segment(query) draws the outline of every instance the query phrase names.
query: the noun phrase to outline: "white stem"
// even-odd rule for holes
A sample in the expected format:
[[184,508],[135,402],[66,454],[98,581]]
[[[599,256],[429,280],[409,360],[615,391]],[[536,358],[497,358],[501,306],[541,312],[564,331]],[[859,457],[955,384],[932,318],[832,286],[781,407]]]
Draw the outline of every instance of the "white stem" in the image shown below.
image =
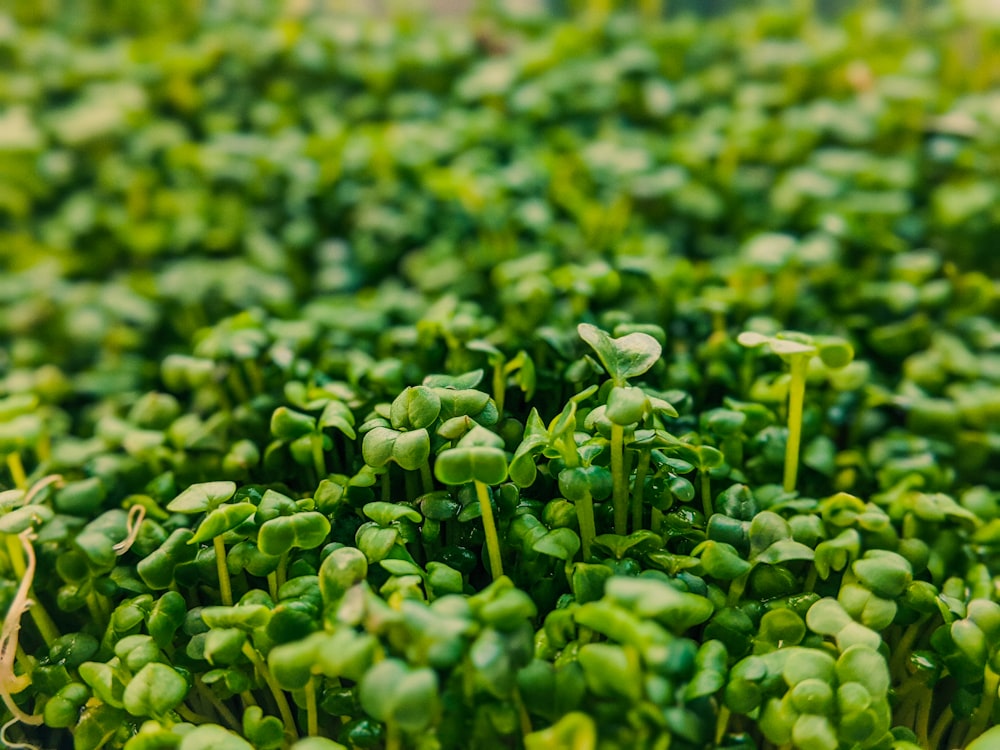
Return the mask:
[[[30,715],[21,710],[11,696],[25,689],[31,682],[29,675],[14,675],[14,667],[22,615],[33,603],[28,594],[33,582],[36,566],[36,558],[31,541],[34,537],[33,530],[27,529],[17,536],[24,551],[26,562],[25,572],[0,630],[0,698],[12,715],[13,721],[33,725],[40,725],[44,718],[40,715]],[[2,733],[5,737],[8,722],[4,727]]]

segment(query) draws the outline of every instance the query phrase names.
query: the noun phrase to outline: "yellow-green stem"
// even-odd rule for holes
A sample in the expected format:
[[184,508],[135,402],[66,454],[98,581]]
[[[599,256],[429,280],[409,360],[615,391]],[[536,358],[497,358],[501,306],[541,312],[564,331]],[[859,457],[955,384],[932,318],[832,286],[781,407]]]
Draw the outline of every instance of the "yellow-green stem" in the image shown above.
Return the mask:
[[420,490],[418,486],[418,477],[415,471],[404,470],[404,478],[407,501],[414,502],[420,494]]
[[385,750],[402,750],[402,740],[398,726],[391,720],[386,721],[386,741]]
[[[34,602],[27,611],[46,644],[50,646],[60,635],[59,630],[46,610],[39,601],[32,586],[28,590],[28,598]],[[19,538],[13,534],[3,534],[12,569],[17,579],[23,579],[28,570]]]
[[423,492],[428,493],[432,492],[434,488],[434,484],[429,461],[425,461],[419,468]]
[[594,515],[593,500],[588,490],[584,496],[576,501],[576,509],[580,532],[582,551],[582,558],[584,562],[589,562],[591,553],[591,547],[593,540],[596,536],[596,525]]
[[104,614],[99,605],[94,592],[92,591],[86,595],[85,601],[86,606],[92,620],[96,624],[106,627],[107,623],[104,618]]
[[26,571],[26,564],[19,540],[16,534],[4,534],[4,538],[12,570],[16,579],[22,579]]
[[285,726],[286,732],[291,733],[294,739],[298,739],[295,721],[285,693],[276,681],[262,658],[249,641],[245,641],[242,648],[242,652],[251,662],[256,670],[264,680],[273,695],[279,711],[281,719]]
[[998,696],[998,689],[1000,689],[1000,676],[987,665],[985,672],[985,681],[982,701],[974,714],[963,744],[967,745],[972,740],[979,736],[986,728],[991,719],[995,702]]
[[632,525],[633,531],[637,531],[643,528],[643,510],[644,488],[645,481],[649,466],[650,455],[650,451],[648,449],[640,451],[634,484],[632,492]]
[[506,377],[502,361],[494,366],[493,379],[494,400],[498,413],[502,420],[505,401]]
[[249,690],[245,690],[240,693],[240,697],[242,702],[244,706],[244,710],[251,706],[257,706],[258,702],[254,696]]
[[651,530],[656,533],[661,532],[663,521],[663,515],[662,511],[654,507],[651,512]]
[[503,575],[501,554],[498,534],[487,486],[476,479],[475,486],[480,506],[490,564],[492,579],[496,580]]
[[613,502],[614,524],[615,534],[622,535],[627,534],[628,511],[626,478],[624,474],[624,427],[612,422],[611,429],[611,468],[613,483],[612,504]]
[[240,732],[242,729],[241,723],[232,712],[213,691],[206,686],[201,680],[196,678],[196,690],[202,698],[212,705],[220,717],[235,731]]
[[175,710],[185,721],[194,724],[208,724],[213,723],[211,717],[204,716],[195,712],[186,705],[182,703]]
[[7,454],[6,461],[9,472],[16,488],[26,490],[27,488],[27,478],[25,470],[19,454],[15,451]]
[[721,745],[727,730],[730,716],[730,710],[724,705],[720,708],[716,724],[715,743],[717,745]]
[[806,578],[803,585],[803,593],[812,593],[815,586],[818,573],[816,568],[813,566],[808,570]]
[[520,726],[523,737],[532,733],[532,726],[530,716],[519,690],[515,685],[512,696],[518,712]]
[[711,493],[711,479],[707,469],[701,469],[700,474],[701,494],[706,526],[714,511]]
[[950,705],[946,705],[944,709],[935,723],[928,739],[928,744],[924,747],[933,748],[939,748],[941,745],[941,741],[945,732],[951,723],[954,717],[952,709]]
[[[281,554],[275,576],[276,591],[280,589],[287,581],[287,570],[289,555],[289,551],[286,550],[285,552]],[[277,595],[273,598],[277,601]]]
[[908,626],[901,637],[898,644],[892,650],[893,656],[890,662],[890,674],[901,681],[907,679],[904,670],[904,666],[911,652],[914,643],[921,631],[923,623],[923,619]]
[[267,574],[267,579],[269,594],[273,602],[277,602],[278,598],[278,591],[277,574],[275,570]]
[[307,736],[313,737],[318,736],[319,732],[317,706],[317,700],[315,680],[315,676],[311,676],[305,687],[306,708],[307,718]]
[[231,584],[227,566],[226,555],[226,549],[221,535],[214,537],[213,542],[216,557],[217,569],[220,591],[220,597],[224,606],[232,606],[233,602]]
[[950,749],[955,748],[963,747],[962,738],[966,736],[969,725],[968,719],[962,719],[953,723],[952,727],[944,746]]
[[41,434],[35,446],[35,453],[40,463],[47,463],[51,457],[51,437],[47,430],[44,430]]
[[317,482],[327,478],[327,471],[323,447],[323,435],[320,433],[314,433],[311,438],[311,450],[314,467],[317,475]]
[[931,705],[933,696],[929,689],[924,688],[920,693],[917,699],[914,723],[914,730],[918,739],[918,743],[923,747],[932,747],[928,744],[928,737]]
[[802,429],[803,411],[806,380],[806,372],[808,364],[808,355],[793,355],[790,362],[791,374],[791,381],[789,387],[788,418],[788,435],[786,450],[783,487],[786,492],[794,492],[796,488]]

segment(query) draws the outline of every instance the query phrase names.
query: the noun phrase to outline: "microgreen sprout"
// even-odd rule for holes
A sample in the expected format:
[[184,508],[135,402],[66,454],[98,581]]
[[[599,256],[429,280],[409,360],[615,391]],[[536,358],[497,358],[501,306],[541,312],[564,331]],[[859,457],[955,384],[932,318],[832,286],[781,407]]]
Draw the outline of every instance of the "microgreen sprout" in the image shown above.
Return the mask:
[[770,350],[789,363],[790,373],[787,420],[788,428],[783,485],[786,492],[792,492],[796,490],[802,433],[803,411],[808,366],[812,357],[818,355],[826,366],[832,369],[839,369],[849,364],[854,356],[854,350],[848,342],[834,337],[816,338],[792,331],[782,332],[772,338],[753,331],[747,331],[740,334],[737,340],[743,346],[754,348],[766,345]]
[[661,356],[662,346],[650,334],[635,332],[615,339],[594,325],[581,323],[577,328],[579,336],[594,350],[611,379],[612,387],[608,397],[608,415],[611,421],[611,441],[610,445],[611,469],[614,484],[612,498],[615,520],[615,534],[625,534],[627,530],[628,510],[628,496],[624,446],[625,426],[638,421],[642,416],[644,397],[641,390],[629,387],[627,381],[648,371]]
[[438,480],[448,485],[474,484],[482,517],[491,574],[495,581],[503,575],[501,547],[491,500],[489,486],[498,484],[507,478],[508,471],[506,458],[503,452],[503,441],[497,435],[482,427],[476,426],[460,439],[453,447],[442,452],[435,461],[435,474]]

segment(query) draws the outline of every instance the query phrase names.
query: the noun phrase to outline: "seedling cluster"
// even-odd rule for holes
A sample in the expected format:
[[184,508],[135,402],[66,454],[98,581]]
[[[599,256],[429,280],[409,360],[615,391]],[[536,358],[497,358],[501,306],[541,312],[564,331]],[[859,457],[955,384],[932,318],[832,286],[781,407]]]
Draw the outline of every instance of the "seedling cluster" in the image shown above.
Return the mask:
[[1000,20],[974,2],[907,4],[903,17],[866,5],[826,21],[803,6],[741,10],[717,19],[614,13],[596,1],[566,21],[507,6],[463,20],[332,16],[308,3],[87,3],[71,21],[51,4],[13,2],[0,18],[0,745],[83,750],[456,750],[485,747],[536,750],[989,750],[1000,746],[1000,277],[996,172]]

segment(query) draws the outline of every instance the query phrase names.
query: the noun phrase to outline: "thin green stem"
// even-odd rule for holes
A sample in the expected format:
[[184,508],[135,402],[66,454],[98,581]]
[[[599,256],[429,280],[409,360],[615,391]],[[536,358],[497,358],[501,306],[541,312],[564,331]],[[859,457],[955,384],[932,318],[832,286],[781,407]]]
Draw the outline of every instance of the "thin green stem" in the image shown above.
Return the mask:
[[27,476],[19,453],[14,451],[6,455],[6,463],[13,482],[16,488],[24,490],[27,489]]
[[945,747],[950,749],[963,747],[962,738],[967,735],[969,724],[968,719],[962,719],[953,723],[951,730],[945,743]]
[[386,739],[385,750],[402,750],[402,738],[398,726],[391,720],[386,721]]
[[213,544],[215,552],[220,590],[220,598],[225,606],[232,606],[233,602],[230,577],[228,571],[226,559],[226,549],[221,534],[213,538]]
[[818,573],[815,566],[811,566],[808,571],[803,586],[803,593],[812,593],[816,583]]
[[506,380],[506,376],[504,370],[504,363],[501,361],[494,365],[493,378],[493,383],[494,401],[496,405],[497,411],[502,420],[503,414],[505,402]]
[[727,731],[730,717],[730,710],[724,705],[720,708],[716,724],[715,741],[715,745],[721,745]]
[[1000,686],[1000,676],[988,665],[985,670],[985,681],[982,701],[974,714],[963,744],[967,744],[981,734],[986,728],[991,719]]
[[789,387],[788,418],[788,437],[786,447],[783,488],[787,492],[794,492],[796,487],[801,439],[806,377],[809,355],[792,355],[790,360],[791,380]]
[[235,731],[240,732],[242,728],[241,724],[233,713],[217,695],[202,682],[200,678],[196,678],[195,683],[196,689],[199,695],[205,700],[212,705],[220,717]]
[[317,707],[317,700],[315,678],[313,674],[305,685],[305,689],[307,721],[307,736],[314,737],[319,735],[319,731]]
[[416,472],[408,470],[404,470],[404,480],[406,492],[406,497],[409,502],[414,502],[420,494],[418,479]]
[[482,520],[486,537],[487,548],[491,571],[492,579],[496,580],[503,575],[500,543],[487,485],[475,479],[475,486],[481,510]]
[[890,674],[900,681],[904,681],[908,676],[903,672],[906,661],[910,654],[914,643],[921,632],[925,620],[922,619],[917,622],[910,624],[903,633],[898,643],[892,650],[893,655],[890,661]]
[[588,490],[583,498],[579,498],[576,502],[576,509],[580,532],[582,551],[582,560],[587,563],[590,559],[592,542],[596,536],[596,524],[595,522],[593,500]]
[[434,488],[434,483],[429,461],[425,461],[419,468],[423,492],[426,494],[432,492]]
[[175,709],[178,715],[187,722],[194,724],[208,724],[213,723],[211,718],[195,712],[189,707],[182,703]]
[[950,705],[946,705],[943,711],[936,721],[928,739],[928,743],[923,747],[934,748],[939,748],[944,734],[952,722],[954,715]]
[[615,534],[622,535],[627,534],[628,513],[627,484],[624,469],[624,427],[612,422],[611,427],[611,468],[613,483],[612,501],[613,505]]
[[98,602],[94,591],[90,591],[85,598],[85,603],[89,614],[93,622],[100,625],[102,628],[106,628],[107,622],[104,617],[104,613],[101,608]]
[[918,743],[923,747],[932,747],[929,743],[928,737],[931,705],[933,696],[930,690],[926,688],[919,693],[916,704],[916,711],[914,721],[914,730],[918,739]]
[[251,662],[256,670],[264,680],[273,696],[277,706],[281,719],[285,726],[286,732],[291,733],[294,739],[298,739],[295,721],[289,704],[286,695],[274,678],[263,659],[249,641],[245,641],[242,648],[242,652]]
[[35,453],[37,458],[40,463],[47,463],[51,457],[51,436],[47,430],[44,429],[35,445]]
[[23,579],[26,571],[26,563],[19,539],[16,535],[12,534],[4,534],[5,544],[7,548],[8,556],[15,579]]
[[657,508],[654,507],[651,512],[651,530],[656,533],[660,533],[663,523],[663,512]]
[[515,685],[513,690],[512,697],[517,709],[522,737],[529,735],[533,732],[530,716],[519,690]]
[[[289,555],[289,551],[285,550],[279,558],[278,566],[275,572],[275,576],[276,592],[287,582],[287,571]],[[273,600],[277,601],[278,597],[276,595]]]
[[323,481],[328,475],[323,448],[323,435],[320,431],[312,435],[311,440],[311,451],[313,463],[317,476],[317,481]]
[[278,589],[277,574],[275,570],[267,574],[267,579],[269,594],[273,602],[277,602],[278,598]]
[[643,449],[639,454],[631,500],[632,508],[632,525],[633,531],[637,531],[643,528],[643,510],[644,486],[649,467],[650,455],[651,451],[648,449]]
[[711,479],[707,469],[700,469],[700,475],[701,495],[706,526],[714,511],[711,493]]
[[[894,725],[910,728],[914,727],[916,723],[916,713],[919,696],[915,694],[911,694],[908,698],[900,703],[893,712],[892,716]],[[927,738],[925,734],[922,741],[926,742]]]

